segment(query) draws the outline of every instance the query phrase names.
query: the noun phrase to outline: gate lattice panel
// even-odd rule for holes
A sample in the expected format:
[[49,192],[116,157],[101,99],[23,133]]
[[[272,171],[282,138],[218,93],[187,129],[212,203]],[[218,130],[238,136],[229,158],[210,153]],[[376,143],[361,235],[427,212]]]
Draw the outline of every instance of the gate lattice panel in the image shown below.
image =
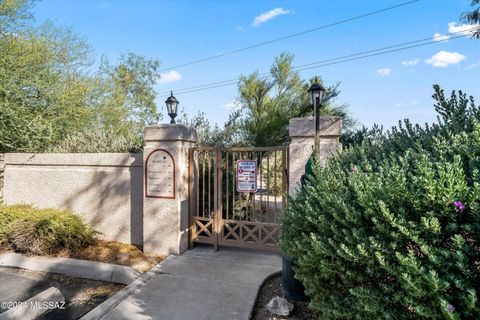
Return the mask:
[[[278,245],[281,234],[281,228],[279,222],[286,204],[288,155],[286,147],[271,147],[267,148],[191,148],[189,154],[189,161],[190,227],[190,243],[206,243],[213,244],[215,248],[219,245],[278,250]],[[237,192],[236,170],[237,160],[255,160],[257,175],[256,179],[257,188],[256,192]]]

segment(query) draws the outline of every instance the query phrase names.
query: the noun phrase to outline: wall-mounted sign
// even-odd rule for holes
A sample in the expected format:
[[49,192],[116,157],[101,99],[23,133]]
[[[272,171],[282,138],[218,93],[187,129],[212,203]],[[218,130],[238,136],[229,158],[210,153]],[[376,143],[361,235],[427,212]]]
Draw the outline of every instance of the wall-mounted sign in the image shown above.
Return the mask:
[[145,168],[145,187],[146,197],[174,199],[175,197],[175,161],[168,151],[162,149],[158,149],[151,152],[146,159]]
[[237,160],[236,165],[237,165],[236,170],[236,180],[237,182],[236,187],[238,192],[256,192],[257,188],[257,165],[256,161],[252,160]]

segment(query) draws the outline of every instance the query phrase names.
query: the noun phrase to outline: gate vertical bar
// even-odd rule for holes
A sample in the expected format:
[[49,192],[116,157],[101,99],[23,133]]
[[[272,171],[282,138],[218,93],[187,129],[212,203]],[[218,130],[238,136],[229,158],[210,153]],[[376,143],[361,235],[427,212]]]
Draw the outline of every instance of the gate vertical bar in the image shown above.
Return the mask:
[[284,211],[287,205],[287,197],[286,195],[288,191],[288,153],[286,147],[282,152],[282,207]]
[[[194,228],[194,217],[193,219],[194,211],[194,202],[195,200],[193,195],[194,193],[195,171],[196,164],[194,161],[194,150],[189,149],[188,155],[188,159],[189,181],[188,179],[189,184],[188,188],[189,196],[189,224],[190,228],[189,237],[189,249],[193,249],[193,244],[194,234],[193,236]],[[198,184],[197,189],[198,191]]]
[[214,221],[213,225],[214,235],[214,252],[218,251],[218,247],[220,232],[219,228],[220,224],[219,220],[221,219],[219,209],[219,194],[221,191],[221,186],[219,189],[219,162],[221,162],[221,159],[219,159],[219,149],[214,149],[213,153],[214,159],[214,163],[213,167],[214,173]]
[[218,191],[217,200],[217,231],[218,229],[217,238],[217,246],[221,242],[221,238],[223,230],[223,157],[222,153],[223,153],[221,149],[217,149],[217,171],[218,169],[217,178],[217,193]]

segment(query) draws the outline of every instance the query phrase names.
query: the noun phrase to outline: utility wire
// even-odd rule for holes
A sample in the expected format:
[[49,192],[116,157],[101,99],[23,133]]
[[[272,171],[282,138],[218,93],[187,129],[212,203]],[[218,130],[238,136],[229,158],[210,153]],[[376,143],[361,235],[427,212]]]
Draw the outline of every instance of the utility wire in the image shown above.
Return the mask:
[[[300,71],[347,62],[384,54],[400,51],[422,46],[443,42],[434,39],[438,37],[438,38],[457,34],[457,36],[450,37],[449,40],[452,40],[468,36],[468,34],[461,34],[469,31],[468,29],[461,32],[448,33],[444,35],[433,37],[434,41],[424,42],[433,38],[431,37],[425,38],[376,49],[364,51],[343,56],[319,61],[311,63],[296,66],[292,68],[295,71]],[[176,90],[174,94],[182,94],[206,90],[231,85],[238,83],[238,78],[226,80],[209,83]],[[165,96],[171,92],[169,90],[164,92],[160,93],[161,96]],[[265,72],[258,74],[261,76],[268,76],[270,72]],[[469,30],[476,29],[473,28]]]
[[397,5],[385,8],[375,11],[364,14],[341,20],[328,24],[317,27],[296,33],[288,35],[278,38],[258,43],[245,47],[225,52],[212,56],[207,57],[176,65],[160,69],[160,71],[164,71],[187,66],[211,60],[230,55],[274,43],[299,36],[316,31],[324,29],[341,24],[364,18],[373,15],[391,10],[418,2],[419,0],[411,0]]

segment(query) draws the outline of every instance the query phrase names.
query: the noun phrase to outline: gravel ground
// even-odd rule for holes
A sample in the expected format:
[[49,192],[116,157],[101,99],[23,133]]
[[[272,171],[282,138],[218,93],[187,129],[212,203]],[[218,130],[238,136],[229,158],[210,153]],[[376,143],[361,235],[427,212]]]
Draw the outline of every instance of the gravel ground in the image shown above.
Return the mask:
[[281,317],[273,315],[266,309],[266,306],[271,299],[277,296],[283,297],[282,288],[282,278],[281,274],[277,274],[266,280],[266,281],[260,290],[256,303],[253,315],[251,320],[277,320],[281,319],[296,320],[316,320],[317,318],[308,310],[307,305],[309,303],[298,302],[294,302],[294,308],[290,316],[286,317]]
[[[0,279],[18,279],[19,288],[18,292],[15,296],[16,301],[24,301],[31,297],[52,286],[59,289],[65,298],[66,302],[65,309],[55,309],[42,315],[39,319],[45,320],[62,319],[78,319],[92,309],[104,301],[125,286],[123,285],[109,283],[78,278],[69,277],[57,274],[30,271],[25,269],[0,267]],[[2,285],[4,284],[0,282],[0,290]]]

